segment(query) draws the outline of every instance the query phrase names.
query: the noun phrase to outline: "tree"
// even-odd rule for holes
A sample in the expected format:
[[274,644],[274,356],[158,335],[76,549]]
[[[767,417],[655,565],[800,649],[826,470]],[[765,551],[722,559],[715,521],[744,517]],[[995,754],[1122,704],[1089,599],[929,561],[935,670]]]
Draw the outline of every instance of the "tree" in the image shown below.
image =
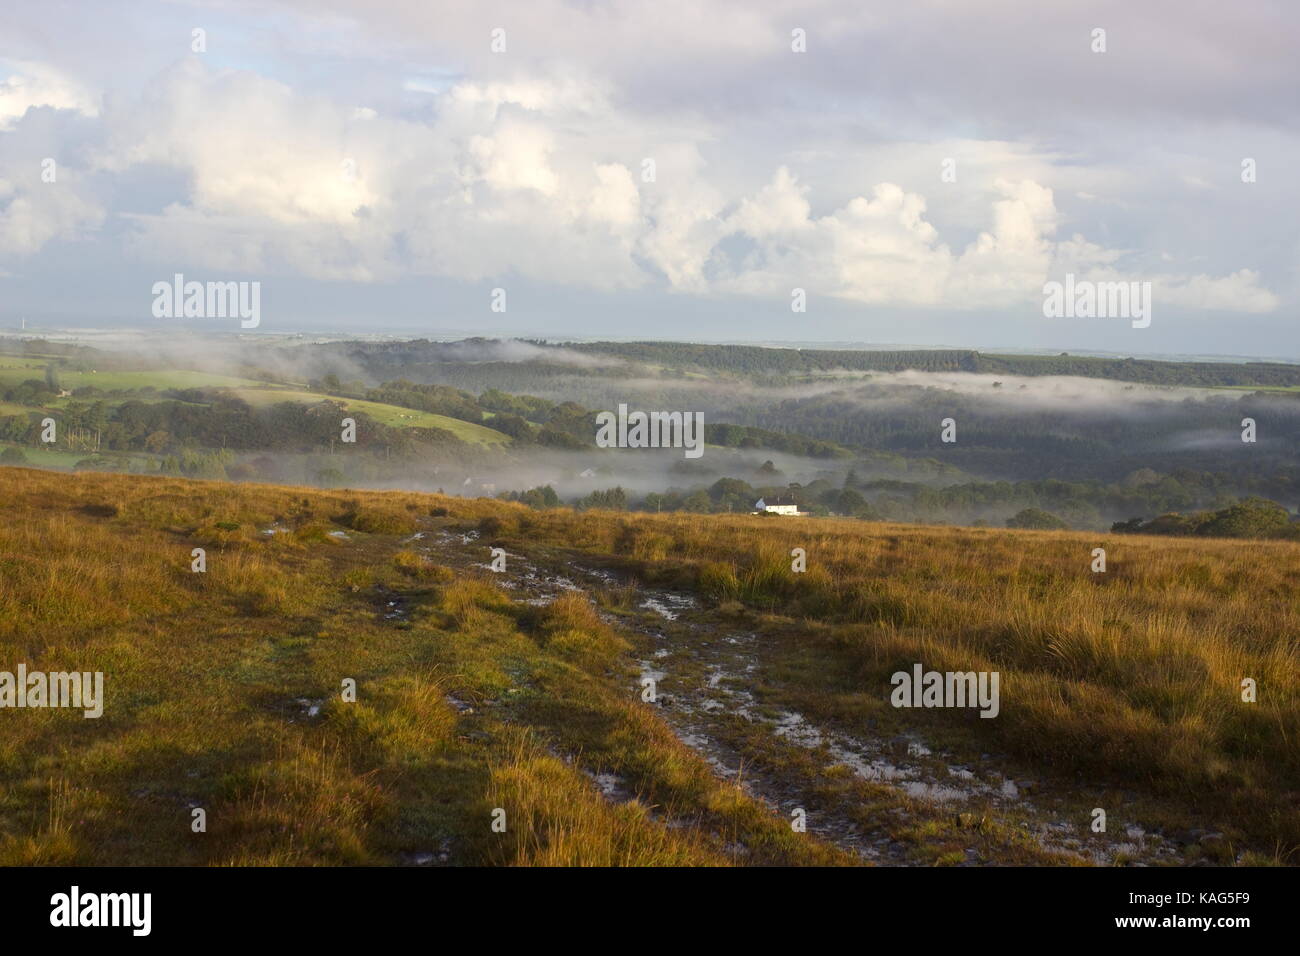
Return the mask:
[[700,489],[687,496],[682,503],[682,510],[698,513],[709,513],[712,509],[712,502],[707,492],[702,489]]
[[597,509],[624,510],[626,506],[626,493],[620,486],[611,489],[595,491],[577,502],[578,509]]
[[490,427],[511,437],[518,443],[525,443],[534,441],[533,427],[521,416],[511,413],[498,413],[490,422]]
[[752,501],[756,496],[752,487],[745,481],[733,478],[719,478],[708,490],[708,496],[715,501],[722,501],[729,497],[741,500]]
[[1283,506],[1263,498],[1251,497],[1229,508],[1215,513],[1196,528],[1196,535],[1203,536],[1245,538],[1264,538],[1277,536],[1289,526],[1290,515]]
[[153,453],[160,453],[166,449],[171,443],[171,436],[167,431],[159,429],[148,434],[144,441],[144,445],[145,449]]
[[829,492],[828,495],[834,495],[834,502],[832,506],[837,513],[844,515],[856,515],[872,511],[870,505],[860,493],[847,487],[838,492]]
[[1006,520],[1006,526],[1010,528],[1044,530],[1068,530],[1068,524],[1055,515],[1038,508],[1027,508],[1019,512],[1014,516]]
[[560,503],[558,495],[550,485],[531,488],[518,497],[519,501],[535,509],[541,509],[557,507]]

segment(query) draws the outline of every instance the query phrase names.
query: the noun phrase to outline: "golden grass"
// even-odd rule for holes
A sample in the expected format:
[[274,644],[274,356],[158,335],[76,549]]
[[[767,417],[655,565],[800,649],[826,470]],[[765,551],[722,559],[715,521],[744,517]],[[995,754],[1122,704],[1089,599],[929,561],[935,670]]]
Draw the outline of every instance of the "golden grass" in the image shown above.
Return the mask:
[[[429,496],[307,492],[295,489],[2,468],[0,472],[0,667],[105,672],[105,716],[95,721],[66,710],[0,711],[0,864],[348,865],[438,859],[454,863],[712,864],[729,861],[722,845],[740,832],[781,849],[771,860],[846,861],[825,846],[772,838],[785,825],[745,796],[721,801],[725,786],[653,716],[627,700],[611,667],[626,647],[582,598],[564,598],[548,609],[517,605],[485,574],[455,575],[401,544],[403,537],[432,506]],[[553,758],[546,746],[580,751],[587,741],[574,728],[536,723],[523,750],[517,717],[545,684],[545,706],[581,710],[608,729],[643,790],[678,787],[699,799],[676,798],[674,827],[648,805],[611,805],[578,766]],[[502,715],[457,713],[448,695],[479,701],[520,691],[520,702]],[[514,825],[507,840],[496,840],[483,806],[505,802]],[[395,593],[412,606],[409,619],[390,621],[382,613]],[[206,573],[190,570],[195,547],[206,548]],[[206,812],[206,833],[191,829],[196,807]],[[342,698],[343,680],[356,681],[356,702]],[[330,533],[347,528],[346,544]]]
[[[1195,818],[1230,823],[1254,845],[1290,861],[1300,840],[1300,544],[905,526],[840,520],[536,511],[502,502],[397,492],[328,491],[0,467],[0,666],[106,671],[106,716],[96,721],[62,711],[0,712],[0,863],[383,863],[454,837],[460,863],[722,863],[729,834],[742,831],[762,862],[843,862],[825,846],[792,838],[782,820],[718,782],[653,713],[629,699],[616,671],[627,646],[580,597],[563,597],[542,611],[517,605],[486,575],[450,575],[398,541],[432,513],[522,550],[540,548],[630,570],[652,584],[695,590],[764,634],[774,663],[809,715],[830,721],[913,720],[976,748],[999,747],[1046,775],[1081,776],[1146,793]],[[1003,711],[996,721],[948,711],[901,714],[887,707],[889,673],[919,661],[936,670],[999,670]],[[522,685],[514,710],[548,745],[485,716],[476,737],[442,699],[447,691],[500,699]],[[550,746],[636,780],[648,806],[610,806]],[[380,588],[403,589],[416,607],[403,628],[384,624],[372,597]],[[492,835],[483,807],[505,804],[518,829]],[[209,809],[209,834],[190,833],[189,803]],[[356,706],[336,701],[344,675],[365,690]],[[319,718],[298,718],[292,699],[325,699]],[[691,827],[665,827],[648,805],[695,820]],[[190,572],[192,548],[207,548],[208,573]],[[1107,573],[1089,571],[1094,547],[1107,549]],[[1258,703],[1241,701],[1242,678],[1258,681]],[[790,550],[806,549],[808,572],[792,573]],[[341,527],[351,536],[346,547],[328,533]]]

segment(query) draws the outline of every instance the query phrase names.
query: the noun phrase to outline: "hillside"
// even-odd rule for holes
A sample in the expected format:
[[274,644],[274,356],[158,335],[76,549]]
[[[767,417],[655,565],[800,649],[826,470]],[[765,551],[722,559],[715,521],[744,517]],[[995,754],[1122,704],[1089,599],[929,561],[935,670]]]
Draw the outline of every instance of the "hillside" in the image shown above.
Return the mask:
[[[0,744],[0,864],[885,864],[1294,862],[1300,838],[1300,690],[1296,683],[1300,544],[1047,532],[936,528],[850,521],[535,510],[499,501],[0,468],[0,669],[103,671],[106,702],[98,720],[67,710],[6,710]],[[891,708],[891,673],[925,669],[1000,672],[1002,701],[994,720],[972,710]],[[1258,704],[1241,701],[1242,676],[1258,681]],[[791,549],[806,549],[807,572],[792,572]],[[1090,571],[1095,547],[1107,549],[1106,573]],[[191,571],[193,548],[206,549],[206,572]],[[1106,833],[1091,832],[1095,808],[1107,811]],[[497,546],[507,555],[504,572],[489,569]],[[191,830],[196,809],[206,812],[206,833]],[[790,826],[802,809],[808,832]]]
[[906,370],[947,371],[1028,376],[1077,376],[1134,383],[1189,386],[1246,388],[1261,387],[1288,388],[1300,385],[1300,365],[1284,362],[1216,362],[1082,356],[1062,352],[1058,355],[1018,355],[987,353],[966,349],[847,350],[658,342],[595,342],[567,344],[563,347],[610,359],[626,359],[663,367],[756,374],[807,374],[840,370],[893,372]]
[[292,402],[304,404],[314,404],[326,399],[338,402],[346,409],[366,414],[379,423],[393,428],[409,427],[445,429],[469,444],[490,445],[509,445],[510,437],[488,427],[434,413],[406,408],[390,404],[275,387],[233,389],[233,394],[256,408],[282,402]]
[[[61,370],[60,375],[62,387],[72,390],[89,386],[105,391],[124,391],[147,388],[168,389],[256,386],[258,382],[240,377],[189,370],[168,368],[121,370],[107,368],[103,371],[88,368]],[[0,354],[0,384],[15,385],[27,380],[43,380],[50,359],[42,360],[39,356],[12,354]]]
[[[75,394],[70,398],[45,398],[31,405],[0,401],[0,416],[65,408],[79,399],[102,401],[111,408],[129,401],[163,402],[162,392],[220,388],[254,406],[263,407],[282,401],[313,405],[327,399],[368,415],[379,423],[392,428],[435,428],[447,430],[465,443],[489,446],[510,444],[511,438],[493,429],[447,416],[385,403],[303,390],[284,383],[274,384],[247,378],[185,369],[155,368],[115,369],[107,367],[103,371],[87,367],[94,359],[81,359],[86,368],[58,368],[59,386]],[[55,358],[32,352],[14,352],[0,355],[0,387],[14,387],[26,381],[42,381]],[[109,354],[99,354],[108,367],[115,360]],[[92,389],[91,395],[77,396],[82,389]]]
[[[1261,381],[1286,382],[1297,367],[1274,363],[1144,363],[1065,356],[1002,357],[963,351],[841,351],[647,343],[559,345],[511,340],[340,342],[294,345],[215,339],[179,346],[178,371],[142,347],[106,351],[33,339],[9,344],[0,359],[0,463],[340,487],[446,490],[649,512],[727,513],[749,509],[758,498],[792,494],[811,514],[970,526],[1015,524],[1027,509],[1076,530],[1177,530],[1189,516],[1218,513],[1258,498],[1285,516],[1284,536],[1299,537],[1300,395],[1285,384],[1224,385],[1267,370]],[[706,460],[688,462],[596,447],[598,413],[625,404],[631,408],[694,411],[705,421]],[[340,425],[346,413],[359,422],[355,444],[342,447]],[[46,444],[42,422],[48,415],[59,425],[55,444]],[[1149,385],[1125,381],[1132,369],[1151,371]],[[184,371],[206,351],[209,371]]]

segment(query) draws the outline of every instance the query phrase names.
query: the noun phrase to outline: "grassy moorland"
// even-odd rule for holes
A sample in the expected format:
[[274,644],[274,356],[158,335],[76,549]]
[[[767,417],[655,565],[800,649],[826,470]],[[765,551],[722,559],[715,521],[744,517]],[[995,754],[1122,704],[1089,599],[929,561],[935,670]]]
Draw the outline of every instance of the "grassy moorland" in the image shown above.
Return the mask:
[[[1106,808],[1112,833],[1135,827],[1164,841],[1160,863],[1295,863],[1300,834],[1299,544],[900,526],[849,521],[535,511],[499,501],[0,468],[0,669],[104,671],[107,705],[97,721],[63,710],[0,710],[0,864],[835,864],[874,861],[823,821],[839,821],[883,847],[876,862],[1057,864],[1093,861],[1089,811]],[[970,790],[956,810],[863,771],[833,741],[918,739],[974,776],[992,768],[1033,797],[1013,804]],[[1000,672],[1001,712],[989,721],[968,710],[901,710],[889,706],[890,674],[921,661],[927,669]],[[733,688],[753,717],[691,706],[693,688]],[[655,660],[666,700],[646,704],[636,674]],[[645,593],[681,599],[682,613],[657,617],[642,606]],[[1056,823],[1057,843],[1035,838],[1029,803]],[[507,551],[511,575],[488,570],[490,547]],[[790,807],[808,808],[809,833],[791,829]],[[1258,681],[1258,702],[1241,701],[1241,678]],[[1107,548],[1107,572],[1090,571],[1094,547]],[[791,572],[791,549],[807,550],[807,572]],[[191,572],[192,548],[206,549],[207,572]],[[193,809],[206,810],[207,832],[191,832]],[[740,773],[720,772],[731,753],[743,755]],[[1104,856],[1119,863],[1141,854],[1131,847]],[[356,702],[342,699],[342,681],[356,681]],[[505,832],[491,829],[495,809],[504,810]],[[818,726],[815,740],[790,729]]]

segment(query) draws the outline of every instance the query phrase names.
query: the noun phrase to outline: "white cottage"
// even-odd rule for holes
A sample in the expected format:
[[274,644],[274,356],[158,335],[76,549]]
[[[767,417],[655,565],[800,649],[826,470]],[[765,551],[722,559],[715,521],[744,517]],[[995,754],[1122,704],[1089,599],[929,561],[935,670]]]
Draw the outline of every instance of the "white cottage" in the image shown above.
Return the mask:
[[788,495],[782,495],[777,497],[771,502],[767,502],[763,499],[759,499],[755,504],[756,513],[765,513],[796,516],[801,514],[794,496]]

